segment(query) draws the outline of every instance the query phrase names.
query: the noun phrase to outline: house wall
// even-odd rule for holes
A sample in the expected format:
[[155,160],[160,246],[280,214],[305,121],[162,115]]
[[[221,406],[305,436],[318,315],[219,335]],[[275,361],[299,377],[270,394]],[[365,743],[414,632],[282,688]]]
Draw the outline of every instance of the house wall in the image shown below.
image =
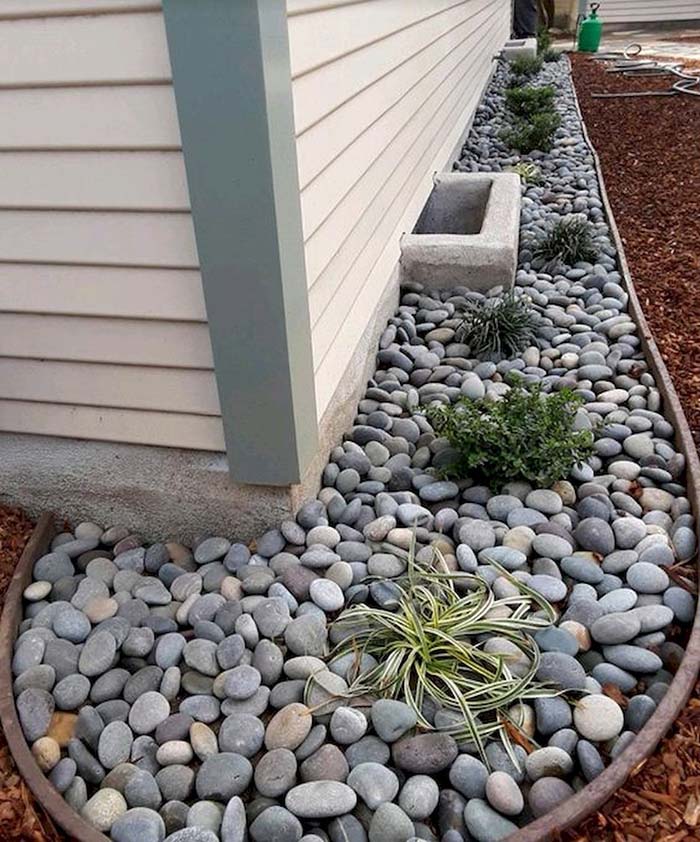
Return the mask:
[[700,20],[700,0],[601,0],[599,15],[604,22],[610,24],[667,22],[693,20]]
[[123,0],[0,0],[0,112],[3,116],[0,138],[0,226],[0,430],[217,451],[225,449],[179,132],[164,25],[159,2]]
[[433,173],[447,166],[474,112],[492,69],[492,58],[510,34],[511,0],[424,0],[419,4],[394,0],[287,0],[294,106],[318,415],[320,419],[333,407],[331,401],[391,280],[398,260],[400,235],[412,228],[431,189]]

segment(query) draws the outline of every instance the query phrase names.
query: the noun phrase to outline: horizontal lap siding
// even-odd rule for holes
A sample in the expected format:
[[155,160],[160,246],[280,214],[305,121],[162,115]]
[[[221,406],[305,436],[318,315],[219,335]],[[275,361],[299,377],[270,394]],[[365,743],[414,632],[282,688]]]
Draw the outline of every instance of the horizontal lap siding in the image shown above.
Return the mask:
[[602,21],[610,23],[641,23],[671,21],[700,20],[700,0],[636,0],[602,0],[599,12]]
[[0,183],[0,430],[222,451],[224,446],[216,386],[163,20],[159,2],[119,0],[0,0],[0,109],[4,119],[0,140],[0,166],[4,175]]
[[398,261],[400,233],[411,229],[430,191],[434,171],[443,169],[475,109],[492,67],[492,58],[509,35],[510,0],[428,0],[419,4],[395,0],[335,0],[288,0],[294,103],[318,410],[323,415]]

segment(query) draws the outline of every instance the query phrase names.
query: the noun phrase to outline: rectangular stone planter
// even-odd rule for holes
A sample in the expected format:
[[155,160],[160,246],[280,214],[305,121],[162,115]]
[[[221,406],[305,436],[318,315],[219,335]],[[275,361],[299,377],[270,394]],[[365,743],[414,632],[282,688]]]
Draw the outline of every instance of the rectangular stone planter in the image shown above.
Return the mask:
[[503,51],[503,57],[508,61],[512,61],[519,58],[535,58],[537,54],[537,40],[534,38],[516,39],[507,41],[504,46]]
[[462,285],[482,292],[498,284],[508,288],[513,285],[517,261],[521,189],[519,176],[515,173],[444,173],[436,176],[433,189],[413,232],[401,238],[401,266],[403,279],[420,282],[432,288]]

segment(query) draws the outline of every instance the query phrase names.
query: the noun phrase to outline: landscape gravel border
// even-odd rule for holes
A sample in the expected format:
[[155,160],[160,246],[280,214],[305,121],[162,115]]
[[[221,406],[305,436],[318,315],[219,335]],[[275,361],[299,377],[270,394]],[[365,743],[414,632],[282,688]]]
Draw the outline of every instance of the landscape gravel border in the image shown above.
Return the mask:
[[[69,807],[60,795],[55,791],[37,765],[22,735],[13,696],[10,669],[12,650],[21,617],[23,590],[30,581],[34,563],[45,551],[53,532],[53,517],[46,512],[41,518],[21,558],[7,594],[5,609],[0,624],[0,720],[15,760],[26,782],[54,820],[79,842],[107,842],[107,837],[93,828]],[[700,625],[697,615],[686,649],[686,654],[666,695],[655,713],[626,750],[586,788],[557,808],[509,837],[510,842],[530,842],[553,839],[563,830],[579,821],[606,801],[641,762],[650,755],[689,697],[700,663]],[[687,495],[695,512],[700,511],[700,465],[689,428],[673,385],[645,319],[633,286],[620,237],[612,215],[598,158],[588,136],[578,105],[575,100],[584,138],[592,153],[607,221],[618,253],[618,261],[629,297],[629,311],[638,328],[644,350],[664,399],[665,412],[675,425],[677,446],[687,459]]]
[[[596,778],[582,790],[561,805],[510,836],[505,842],[548,842],[589,815],[611,797],[626,781],[632,772],[649,757],[675,720],[691,695],[700,667],[700,608],[699,604],[681,664],[668,691],[649,720],[629,746]],[[593,157],[606,219],[616,249],[619,268],[624,280],[624,287],[629,296],[628,311],[638,328],[642,346],[664,400],[664,413],[673,423],[676,433],[675,440],[679,450],[686,456],[687,495],[696,514],[700,511],[700,461],[689,426],[673,383],[645,317],[633,283],[620,234],[614,218],[606,188],[600,160],[586,128],[575,87],[572,83],[575,107],[580,120],[584,139]]]

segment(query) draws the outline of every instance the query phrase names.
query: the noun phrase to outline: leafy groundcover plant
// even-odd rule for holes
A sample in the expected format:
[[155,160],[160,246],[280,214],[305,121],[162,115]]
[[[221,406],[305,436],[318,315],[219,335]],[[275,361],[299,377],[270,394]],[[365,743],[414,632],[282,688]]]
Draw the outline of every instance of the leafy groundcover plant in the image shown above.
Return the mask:
[[532,115],[529,119],[516,118],[511,126],[503,132],[502,137],[505,143],[510,147],[526,154],[536,150],[545,152],[550,150],[553,144],[554,133],[561,123],[561,117],[555,111],[542,111]]
[[544,183],[544,179],[540,168],[535,164],[527,162],[521,162],[508,168],[508,171],[514,172],[520,176],[522,180],[529,184],[540,185]]
[[[398,607],[390,611],[370,605],[356,605],[343,612],[335,623],[346,635],[331,657],[354,656],[357,665],[371,655],[377,664],[359,674],[349,688],[348,695],[393,698],[403,701],[415,711],[419,729],[436,730],[424,713],[425,702],[437,703],[454,724],[438,729],[475,745],[484,757],[485,742],[498,737],[512,755],[509,731],[519,725],[511,720],[508,709],[518,702],[558,694],[553,688],[534,682],[541,654],[531,634],[553,624],[556,612],[548,602],[493,561],[493,566],[519,590],[515,595],[497,598],[485,580],[471,574],[450,572],[436,547],[430,563],[416,561],[415,540],[409,551],[406,576],[396,581],[400,593]],[[484,641],[495,636],[513,645],[513,656],[485,652]]]
[[436,434],[447,438],[459,456],[444,471],[445,475],[459,478],[476,477],[499,491],[509,481],[523,479],[539,487],[549,487],[553,482],[567,477],[574,466],[592,453],[593,433],[589,430],[573,430],[573,419],[583,401],[567,388],[551,395],[542,392],[538,383],[526,387],[516,385],[499,401],[464,399],[452,405],[435,405],[428,407],[426,414]]
[[553,107],[555,90],[552,86],[525,86],[521,87],[509,88],[505,91],[506,107],[516,116],[526,118],[544,111],[551,111]]
[[591,226],[584,218],[575,216],[557,222],[553,227],[536,245],[533,252],[536,258],[541,258],[551,263],[559,261],[569,265],[573,265],[578,262],[594,262],[597,256],[597,251],[594,244]]
[[535,76],[542,68],[542,60],[538,57],[525,57],[523,56],[512,61],[510,65],[511,76],[516,84],[522,84],[523,80]]
[[501,296],[467,303],[462,321],[457,331],[458,340],[469,346],[472,354],[476,357],[495,354],[511,357],[521,351],[534,340],[534,333],[540,319],[532,308],[529,299],[510,290]]

